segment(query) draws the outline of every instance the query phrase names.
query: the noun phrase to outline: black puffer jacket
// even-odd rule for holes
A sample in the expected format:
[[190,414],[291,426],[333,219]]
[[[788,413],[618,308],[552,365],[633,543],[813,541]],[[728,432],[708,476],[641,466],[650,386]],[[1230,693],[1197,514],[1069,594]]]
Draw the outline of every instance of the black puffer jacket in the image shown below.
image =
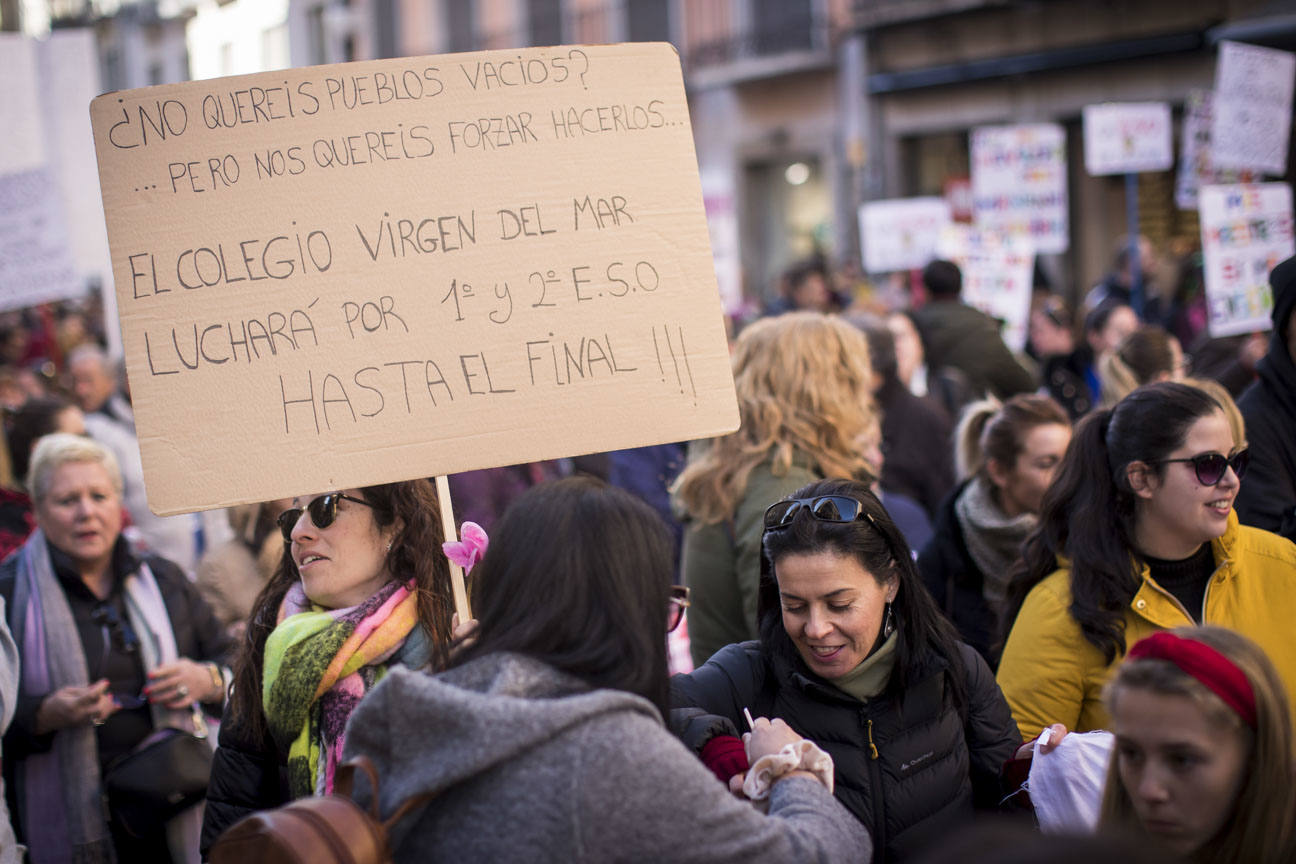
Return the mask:
[[956,502],[970,481],[965,481],[946,497],[937,516],[932,537],[919,551],[917,563],[924,584],[940,609],[954,625],[962,639],[979,652],[993,667],[998,665],[997,651],[993,650],[999,641],[999,620],[984,597],[984,575],[970,555],[956,511]]
[[1237,400],[1245,421],[1251,456],[1250,470],[1242,484],[1236,500],[1236,509],[1240,522],[1296,540],[1296,365],[1285,339],[1291,317],[1296,314],[1296,257],[1277,265],[1269,277],[1276,297],[1273,315],[1274,329],[1267,354],[1257,365],[1258,380]]
[[[884,696],[864,704],[812,674],[796,656],[762,650],[760,641],[729,645],[692,673],[672,678],[672,706],[720,716],[738,729],[744,705],[756,716],[778,717],[833,756],[835,771],[835,795],[869,830],[874,840],[875,862],[908,859],[971,818],[974,808],[994,808],[1000,800],[999,771],[1022,742],[1007,705],[985,661],[973,649],[961,644],[967,691],[966,722],[945,690],[947,663],[934,657],[898,703]],[[682,711],[672,718],[685,743],[698,752],[716,727],[695,711]]]
[[287,774],[287,753],[280,753],[267,732],[259,738],[233,721],[228,709],[219,733],[208,790],[201,835],[200,850],[204,860],[210,847],[221,834],[237,821],[255,811],[277,807],[292,800]]

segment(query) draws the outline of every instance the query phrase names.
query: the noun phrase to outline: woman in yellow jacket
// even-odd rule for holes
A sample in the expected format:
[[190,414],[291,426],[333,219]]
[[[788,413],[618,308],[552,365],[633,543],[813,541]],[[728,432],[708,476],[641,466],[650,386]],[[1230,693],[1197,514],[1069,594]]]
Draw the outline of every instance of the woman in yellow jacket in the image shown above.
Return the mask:
[[1155,631],[1193,624],[1212,624],[1236,630],[1261,645],[1277,667],[1290,694],[1296,694],[1296,544],[1268,532],[1239,524],[1232,506],[1248,461],[1246,449],[1238,449],[1220,403],[1199,388],[1165,381],[1137,389],[1111,409],[1093,412],[1080,423],[1052,487],[1046,493],[1038,526],[1024,546],[1024,569],[1014,580],[1009,607],[1010,630],[997,677],[1024,739],[1030,739],[1055,722],[1079,732],[1109,726],[1101,689],[1128,646]]

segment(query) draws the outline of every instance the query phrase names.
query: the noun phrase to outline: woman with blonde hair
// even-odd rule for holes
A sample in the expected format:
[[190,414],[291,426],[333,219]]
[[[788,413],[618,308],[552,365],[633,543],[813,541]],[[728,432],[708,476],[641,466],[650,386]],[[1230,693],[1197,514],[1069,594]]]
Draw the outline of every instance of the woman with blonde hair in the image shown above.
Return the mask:
[[1199,862],[1284,862],[1293,860],[1293,736],[1287,696],[1276,668],[1257,644],[1231,630],[1206,626],[1158,632],[1135,644],[1104,692],[1116,740],[1100,817],[1100,827],[1144,834],[1184,860]]
[[1098,373],[1104,408],[1113,406],[1136,388],[1145,384],[1168,380],[1183,381],[1186,369],[1185,356],[1179,341],[1162,327],[1155,325],[1144,325],[1121,340],[1115,349],[1102,355],[1098,362]]
[[678,505],[689,521],[682,548],[682,575],[692,594],[689,623],[692,659],[699,665],[725,645],[757,638],[757,610],[763,513],[768,506],[813,481],[826,478],[872,479],[860,440],[875,418],[869,350],[865,335],[845,321],[815,313],[792,313],[756,322],[742,332],[735,345],[733,365],[741,422],[737,432],[710,441],[695,453],[674,486]]

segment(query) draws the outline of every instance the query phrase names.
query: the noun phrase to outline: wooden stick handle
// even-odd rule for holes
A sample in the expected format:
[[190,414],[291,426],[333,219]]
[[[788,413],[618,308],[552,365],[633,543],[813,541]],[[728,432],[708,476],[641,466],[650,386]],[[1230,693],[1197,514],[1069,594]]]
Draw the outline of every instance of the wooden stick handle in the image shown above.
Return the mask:
[[[438,474],[435,479],[444,536],[447,542],[459,540],[454,517],[447,476]],[[455,608],[461,624],[471,620],[471,613],[467,595],[463,570],[459,565],[449,561],[452,590]]]

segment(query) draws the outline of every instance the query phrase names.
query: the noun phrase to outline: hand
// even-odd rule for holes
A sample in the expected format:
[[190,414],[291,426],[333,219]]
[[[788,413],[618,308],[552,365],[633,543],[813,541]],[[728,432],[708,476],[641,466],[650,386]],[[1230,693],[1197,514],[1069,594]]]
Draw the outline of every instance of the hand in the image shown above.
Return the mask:
[[743,790],[743,786],[746,776],[746,771],[732,776],[728,782],[729,791],[734,795],[745,800],[746,796]]
[[793,730],[786,722],[779,718],[771,719],[761,717],[754,720],[751,731],[742,735],[750,764],[755,764],[757,760],[766,755],[777,753],[787,745],[798,742],[804,737]]
[[180,658],[172,663],[160,665],[149,672],[149,682],[144,689],[144,694],[150,702],[157,703],[168,709],[184,709],[196,702],[219,702],[222,695],[214,690],[211,672],[207,664],[200,664],[186,658]]
[[40,704],[36,713],[35,723],[37,735],[90,723],[99,724],[119,709],[108,692],[109,680],[102,679],[86,686],[67,686],[50,693]]
[[477,619],[470,619],[462,624],[457,613],[453,613],[452,618],[452,639],[450,652],[451,656],[472,645],[475,640],[479,624]]
[[[1060,742],[1069,733],[1064,724],[1058,723],[1051,725],[1041,732],[1040,738],[1047,733],[1049,737],[1048,741],[1040,744],[1039,751],[1041,755],[1046,755],[1056,749]],[[1020,759],[1032,759],[1034,751],[1034,743],[1036,739],[1032,739],[1032,741],[1024,743],[1017,751],[1015,758]]]

